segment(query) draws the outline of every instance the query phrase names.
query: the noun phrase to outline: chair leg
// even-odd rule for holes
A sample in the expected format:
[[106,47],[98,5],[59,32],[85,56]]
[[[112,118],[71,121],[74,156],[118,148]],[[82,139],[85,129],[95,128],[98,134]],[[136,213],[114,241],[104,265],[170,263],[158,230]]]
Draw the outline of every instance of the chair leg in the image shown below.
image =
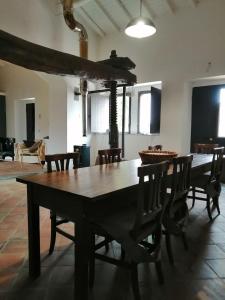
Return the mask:
[[140,293],[138,278],[138,268],[137,264],[132,263],[131,268],[131,279],[132,287],[134,295],[135,300],[141,300]]
[[164,278],[162,270],[162,266],[161,261],[157,261],[156,263],[155,261],[155,265],[158,278],[159,283],[162,284],[164,283]]
[[51,212],[51,217],[50,215],[51,223],[51,237],[50,241],[49,254],[50,255],[53,253],[55,245],[56,239],[56,216],[55,214]]
[[109,250],[109,241],[106,237],[105,239],[105,243],[106,241],[105,248],[106,252],[110,251]]
[[121,246],[121,260],[124,260],[125,258],[125,252]]
[[193,201],[192,199],[192,204],[191,208],[193,208],[195,204],[195,197],[196,193],[195,192],[195,188],[193,187],[192,193]]
[[219,201],[219,197],[217,196],[213,198],[213,202],[217,209],[218,214],[220,214]]
[[167,252],[169,260],[172,265],[174,264],[174,260],[172,251],[171,242],[171,237],[169,233],[167,231],[165,234],[166,244]]
[[185,250],[188,250],[189,247],[188,246],[186,235],[185,231],[184,233],[183,231],[181,235]]
[[207,201],[206,199],[207,203],[206,207],[207,209],[208,215],[211,221],[212,221],[212,218],[210,206],[210,198],[207,194]]
[[89,288],[93,288],[94,284],[95,274],[95,249],[94,251],[95,247],[95,234],[92,233],[91,236],[90,254],[89,265]]

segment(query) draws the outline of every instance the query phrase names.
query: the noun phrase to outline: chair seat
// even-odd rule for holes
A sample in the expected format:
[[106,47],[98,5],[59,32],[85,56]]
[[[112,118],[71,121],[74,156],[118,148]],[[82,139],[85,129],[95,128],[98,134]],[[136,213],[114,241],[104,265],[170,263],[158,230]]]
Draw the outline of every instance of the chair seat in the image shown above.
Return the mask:
[[[130,262],[140,263],[141,262],[146,262],[146,261],[150,262],[156,260],[149,253],[149,248],[151,247],[146,248],[139,244],[138,244],[136,240],[132,234],[132,230],[133,228],[136,215],[136,207],[130,207],[129,209],[125,209],[118,212],[110,216],[96,220],[93,220],[93,229],[96,234],[108,236],[117,241],[122,247],[126,254],[126,260]],[[146,237],[156,230],[157,228],[155,220],[152,220],[152,222],[149,222],[148,225]],[[141,238],[140,242],[143,240]]]
[[191,186],[195,187],[199,187],[200,188],[205,189],[208,184],[210,180],[210,173],[208,172],[206,173],[205,173],[196,177],[191,180]]
[[14,158],[14,153],[9,151],[6,151],[1,153],[3,159],[5,159],[5,157],[9,157]]

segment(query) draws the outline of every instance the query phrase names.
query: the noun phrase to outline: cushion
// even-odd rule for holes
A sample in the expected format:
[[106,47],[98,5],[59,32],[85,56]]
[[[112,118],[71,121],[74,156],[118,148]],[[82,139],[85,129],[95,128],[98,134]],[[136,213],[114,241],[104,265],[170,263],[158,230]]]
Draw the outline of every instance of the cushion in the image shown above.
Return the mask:
[[29,152],[32,153],[36,152],[39,146],[41,145],[42,141],[41,140],[36,142],[29,148]]
[[27,148],[31,147],[35,142],[36,141],[30,140],[23,140],[23,142]]

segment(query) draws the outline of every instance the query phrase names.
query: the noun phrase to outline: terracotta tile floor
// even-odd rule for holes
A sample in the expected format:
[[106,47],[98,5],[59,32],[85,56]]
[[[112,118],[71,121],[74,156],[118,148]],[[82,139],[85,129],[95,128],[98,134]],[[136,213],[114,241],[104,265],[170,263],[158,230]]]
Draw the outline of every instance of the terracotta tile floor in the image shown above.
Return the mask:
[[[16,299],[22,300],[73,299],[73,264],[74,260],[73,251],[73,245],[66,239],[62,237],[57,237],[56,251],[51,256],[47,256],[50,232],[49,225],[49,212],[41,208],[41,240],[42,274],[37,280],[31,281],[28,276],[27,245],[26,189],[24,185],[17,183],[13,180],[0,180],[0,300],[7,300]],[[225,300],[225,186],[223,186],[222,194],[220,199],[221,215],[209,223],[204,202],[197,202],[194,208],[190,212],[190,220],[188,230],[189,251],[185,251],[179,238],[173,238],[173,244],[175,259],[175,264],[172,268],[168,262],[164,243],[162,256],[165,284],[160,286],[157,281],[154,266],[146,264],[140,265],[139,276],[141,291],[143,300],[193,300]],[[94,288],[90,295],[91,300],[113,300],[117,299],[126,300],[132,300],[133,296],[129,282],[129,276],[127,271],[101,262],[97,262],[96,271],[96,279]],[[115,255],[120,252],[118,245],[114,244],[110,246],[111,255]],[[66,224],[67,230],[73,231],[73,224]]]

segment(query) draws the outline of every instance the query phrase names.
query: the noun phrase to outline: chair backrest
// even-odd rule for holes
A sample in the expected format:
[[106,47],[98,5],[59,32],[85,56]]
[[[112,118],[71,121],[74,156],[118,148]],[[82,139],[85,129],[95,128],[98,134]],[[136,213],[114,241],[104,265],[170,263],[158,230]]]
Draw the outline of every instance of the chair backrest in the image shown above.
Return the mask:
[[154,221],[161,222],[162,220],[162,215],[166,203],[165,199],[166,193],[166,188],[165,181],[169,165],[169,163],[165,161],[156,164],[146,165],[139,167],[138,166],[139,187],[139,192],[137,204],[137,209],[135,221],[134,226],[132,232],[136,239],[141,239],[145,237],[150,227]]
[[207,154],[211,154],[213,153],[213,149],[219,146],[218,144],[205,144],[195,143],[194,146],[194,152],[197,153]]
[[218,147],[213,149],[213,156],[211,168],[211,176],[210,180],[214,180],[220,181],[221,175],[222,175],[223,165],[223,159],[224,151],[225,147]]
[[120,148],[114,148],[110,149],[98,150],[99,163],[100,165],[105,164],[107,164],[115,162],[119,162],[121,161],[121,157],[122,149]]
[[56,171],[61,171],[68,170],[69,168],[70,161],[73,161],[73,168],[75,169],[79,167],[79,154],[78,152],[74,152],[72,153],[57,154],[47,155],[45,156],[45,160],[47,163],[47,172],[49,173],[53,171],[52,167],[52,163],[55,163]]
[[185,155],[187,156],[182,156],[174,158],[173,157],[172,164],[172,169],[173,167],[171,182],[170,205],[175,201],[182,198],[185,200],[190,188],[190,178],[191,168],[193,157],[193,155]]
[[156,145],[154,146],[148,146],[148,150],[160,150],[161,152],[162,148],[162,145]]

